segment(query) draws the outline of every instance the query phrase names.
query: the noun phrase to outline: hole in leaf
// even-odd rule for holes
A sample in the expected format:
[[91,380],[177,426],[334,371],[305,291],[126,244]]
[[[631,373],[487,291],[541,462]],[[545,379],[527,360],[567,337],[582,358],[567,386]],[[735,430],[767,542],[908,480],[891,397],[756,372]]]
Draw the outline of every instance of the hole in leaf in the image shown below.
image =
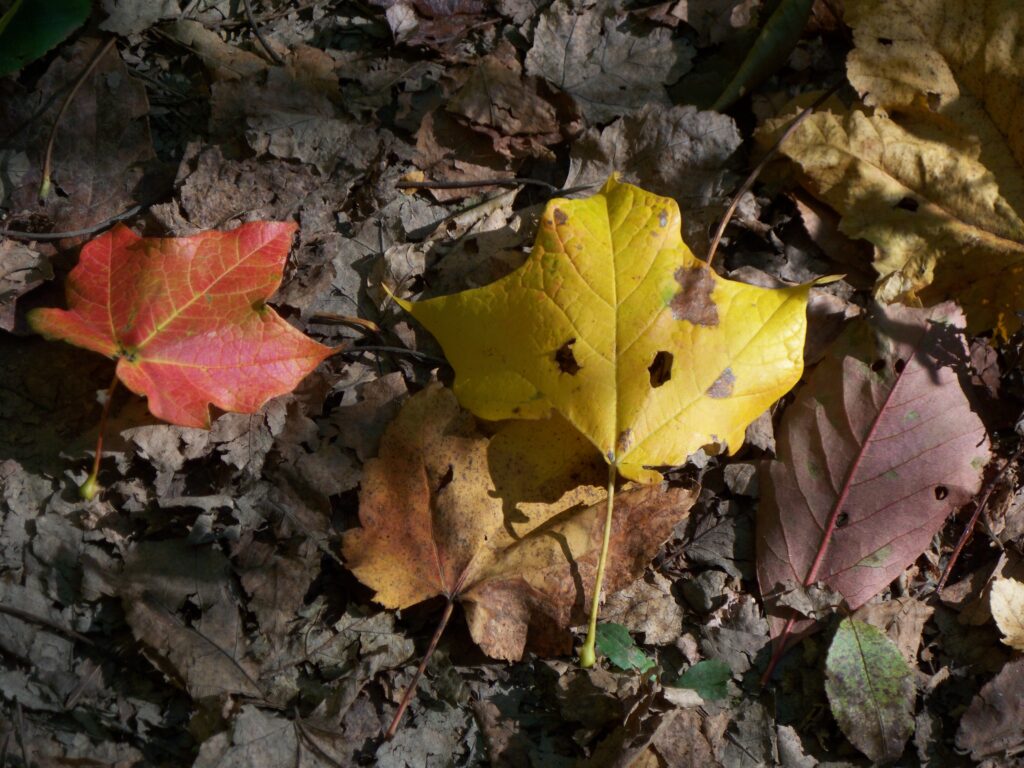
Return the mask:
[[436,493],[440,493],[445,488],[453,481],[453,466],[450,464],[446,472],[441,478],[437,488]]
[[917,200],[908,196],[904,196],[894,207],[911,212],[915,212],[919,209],[919,204]]
[[572,351],[572,346],[577,339],[573,338],[563,344],[555,353],[554,358],[561,372],[571,375],[578,373],[581,368]]
[[934,492],[935,498],[941,501],[948,497],[949,492],[947,486],[940,485],[935,487]]
[[926,96],[927,104],[929,109],[934,112],[938,110],[941,105],[941,97],[938,93],[932,92],[928,92]]
[[905,360],[899,359],[894,364],[894,369],[897,375],[902,374],[905,368],[906,364]]
[[836,523],[836,528],[841,528],[847,525],[849,521],[849,516],[847,512],[842,512],[838,517]]
[[658,388],[671,379],[672,369],[674,358],[672,353],[665,351],[658,351],[648,369],[650,376],[650,381],[652,388]]
[[885,365],[885,361],[880,359],[873,362],[870,368],[872,372],[876,373],[880,372],[884,369]]
[[889,38],[882,37],[877,38],[878,43],[884,46],[890,46],[893,44],[893,40]]

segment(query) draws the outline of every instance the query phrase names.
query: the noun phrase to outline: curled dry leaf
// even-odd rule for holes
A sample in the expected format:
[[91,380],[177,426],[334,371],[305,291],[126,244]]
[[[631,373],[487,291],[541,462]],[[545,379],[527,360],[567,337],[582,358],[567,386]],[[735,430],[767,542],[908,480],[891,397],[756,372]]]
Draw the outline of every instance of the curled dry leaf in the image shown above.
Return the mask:
[[82,250],[78,265],[71,271],[66,284],[69,309],[35,309],[28,318],[36,331],[117,359],[117,376],[131,391],[149,398],[149,408],[156,417],[181,426],[209,427],[209,404],[228,411],[254,413],[270,398],[290,391],[333,350],[308,338],[285,321],[265,302],[279,286],[295,225],[291,223],[252,222],[229,232],[208,232],[186,238],[141,238],[121,225],[89,242]]
[[1004,637],[1002,642],[1018,651],[1024,650],[1024,582],[1009,578],[999,578],[991,585],[990,600],[991,613]]
[[900,295],[917,296],[926,304],[953,297],[965,308],[971,331],[995,328],[1000,335],[1010,335],[1021,323],[1016,311],[1024,302],[1024,134],[1020,130],[1024,109],[1016,88],[1024,74],[1024,48],[1010,41],[1022,22],[1016,0],[986,0],[976,3],[951,3],[944,0],[848,0],[844,18],[854,31],[855,48],[848,59],[848,77],[868,105],[883,108],[878,112],[856,108],[845,114],[812,114],[782,146],[782,151],[800,165],[804,185],[843,215],[841,230],[852,237],[866,239],[876,246],[875,267],[881,278],[879,297],[888,301]]
[[981,471],[990,458],[984,426],[973,410],[960,381],[968,354],[959,330],[963,313],[949,303],[925,310],[893,306],[878,309],[873,323],[857,320],[837,342],[832,353],[816,369],[783,419],[777,461],[770,462],[758,515],[758,577],[775,637],[812,624],[780,604],[780,597],[792,587],[820,582],[840,593],[854,610],[879,592],[925,550],[950,513],[973,497],[979,488]]
[[[403,608],[442,594],[464,606],[472,638],[493,658],[520,659],[526,646],[543,653],[567,653],[571,637],[563,630],[579,618],[593,580],[601,534],[604,491],[597,486],[604,474],[599,457],[577,432],[558,417],[543,422],[512,422],[489,440],[478,433],[474,418],[459,408],[452,392],[435,384],[407,401],[383,438],[379,457],[366,464],[360,503],[361,528],[345,533],[342,549],[348,566],[362,582],[376,590],[375,599],[389,608]],[[685,517],[695,498],[695,491],[647,486],[619,494],[606,577],[610,592],[623,587],[640,574],[677,522]]]

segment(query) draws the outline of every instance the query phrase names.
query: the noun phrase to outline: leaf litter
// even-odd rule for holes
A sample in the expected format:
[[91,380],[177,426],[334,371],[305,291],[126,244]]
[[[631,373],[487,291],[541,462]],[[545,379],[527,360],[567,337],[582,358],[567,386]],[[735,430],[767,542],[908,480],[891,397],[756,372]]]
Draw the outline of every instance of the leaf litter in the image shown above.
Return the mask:
[[[253,19],[224,3],[101,2],[91,24],[23,71],[0,80],[5,109],[0,122],[0,350],[5,378],[0,389],[1,752],[15,765],[566,765],[809,765],[896,757],[903,764],[1003,764],[1020,754],[1017,567],[1021,533],[1017,468],[997,469],[1016,449],[1014,422],[1024,403],[1014,299],[1020,154],[1011,109],[977,83],[1019,75],[1019,47],[1000,43],[1016,9],[989,2],[985,17],[948,11],[945,1],[846,2],[845,27],[816,4],[801,39],[787,42],[778,72],[723,113],[699,110],[724,92],[775,8],[758,3],[495,3],[252,2]],[[848,281],[812,289],[802,384],[748,427],[739,457],[702,450],[643,491],[642,525],[623,504],[616,547],[629,554],[601,611],[624,656],[584,672],[568,656],[593,569],[595,507],[604,496],[601,457],[582,438],[554,437],[538,422],[485,423],[459,410],[441,382],[453,382],[441,348],[386,297],[385,286],[417,302],[493,284],[523,264],[549,198],[590,196],[610,173],[679,205],[684,242],[702,258],[714,227],[762,144],[785,127],[792,95],[827,88],[844,76],[854,88],[798,126],[771,173],[740,201],[714,271],[768,289],[845,271]],[[262,220],[299,224],[275,308],[284,323],[341,352],[255,414],[213,413],[210,431],[158,423],[128,391],[114,392],[101,471],[105,492],[85,503],[73,491],[87,474],[112,364],[102,358],[28,335],[27,310],[60,303],[61,287],[92,227],[128,211],[127,225],[144,237],[185,237]],[[821,457],[841,490],[844,442],[807,445],[808,436],[838,435],[863,402],[879,412],[871,365],[879,358],[919,373],[945,423],[969,424],[974,443],[938,466],[947,477],[923,483],[925,516],[882,557],[857,514],[837,507],[835,536],[811,585],[802,547],[783,547],[785,576],[767,576],[755,543],[773,535],[779,464],[788,466],[809,498],[837,498],[796,459]],[[353,573],[362,559],[398,554],[350,544],[368,533],[371,502],[394,495],[374,513],[413,548],[414,518],[453,515],[452,567],[468,575],[461,591],[430,574],[399,611],[384,609]],[[837,624],[856,624],[911,670],[916,696],[903,695],[896,738],[857,718],[879,706],[826,692]],[[800,609],[823,626],[776,662],[770,703],[757,697],[782,612]],[[64,98],[99,46],[93,22],[118,38],[56,122],[51,196],[36,199],[48,138]],[[445,590],[460,602],[417,686],[402,728],[384,741],[444,609]],[[833,369],[857,353],[854,337],[879,343],[859,390]],[[934,324],[934,304],[945,298],[964,308],[969,357],[956,327]],[[402,420],[418,408],[450,415],[455,431],[430,434]],[[991,483],[995,489],[962,553],[950,556],[968,516]],[[408,178],[481,185],[443,190],[398,189]],[[523,568],[518,550],[534,547],[558,567]],[[873,271],[879,300],[909,303],[865,314]],[[811,430],[792,427],[813,398],[822,408]],[[484,593],[512,600],[497,624]],[[666,373],[650,360],[640,376],[648,384]],[[952,579],[938,596],[933,588],[952,559]],[[845,552],[859,576],[843,582]],[[459,538],[485,529],[484,547]],[[899,534],[900,514],[878,530]],[[564,533],[569,554],[550,547]],[[412,494],[413,477],[433,478]]]

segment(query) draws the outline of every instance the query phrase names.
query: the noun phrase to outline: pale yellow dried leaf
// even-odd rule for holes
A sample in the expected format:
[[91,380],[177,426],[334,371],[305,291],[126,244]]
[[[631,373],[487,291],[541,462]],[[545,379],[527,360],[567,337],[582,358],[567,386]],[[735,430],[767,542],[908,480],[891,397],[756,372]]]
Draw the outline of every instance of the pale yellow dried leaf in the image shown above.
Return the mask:
[[997,625],[1004,636],[1002,640],[1007,645],[1016,650],[1024,650],[1024,582],[1008,578],[998,578],[992,584],[990,594],[990,608]]
[[[929,304],[953,297],[966,308],[970,329],[998,328],[1005,336],[1019,325],[1015,312],[1024,305],[1024,222],[1003,195],[994,176],[980,160],[977,145],[955,141],[941,134],[928,138],[915,134],[882,113],[855,109],[845,114],[821,113],[810,116],[783,145],[781,151],[799,164],[804,185],[841,214],[840,229],[850,237],[868,239],[876,248],[875,267],[880,276],[879,298],[887,301],[909,295]],[[767,141],[786,121],[770,122],[762,136]]]

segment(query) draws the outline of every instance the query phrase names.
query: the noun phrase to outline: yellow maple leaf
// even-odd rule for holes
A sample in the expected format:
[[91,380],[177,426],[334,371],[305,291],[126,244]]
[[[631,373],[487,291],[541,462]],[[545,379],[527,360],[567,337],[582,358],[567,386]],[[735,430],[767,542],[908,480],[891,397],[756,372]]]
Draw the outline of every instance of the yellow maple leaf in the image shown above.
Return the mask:
[[661,477],[651,467],[682,464],[697,448],[716,444],[735,451],[742,442],[746,426],[798,381],[801,374],[809,285],[770,290],[723,279],[691,253],[680,237],[680,213],[675,201],[620,182],[613,175],[598,194],[581,200],[556,199],[548,202],[532,253],[520,269],[488,286],[421,302],[400,301],[441,343],[456,375],[454,389],[462,405],[485,419],[541,418],[556,409],[598,448],[610,467],[608,505],[587,640],[579,656],[584,667],[593,664],[597,609],[611,520],[615,474],[649,483]]
[[1002,639],[1005,644],[1017,650],[1024,650],[1024,582],[1015,579],[1005,578],[998,578],[992,584],[990,594],[990,607],[992,615],[1004,637]]
[[[1024,47],[1015,42],[1024,31],[1024,10],[1018,0],[848,0],[844,17],[854,31],[855,47],[848,60],[848,78],[871,109],[856,107],[845,113],[811,115],[780,148],[800,166],[803,184],[843,215],[840,228],[852,237],[866,239],[876,247],[875,267],[880,277],[877,294],[884,302],[902,298],[930,304],[953,298],[965,308],[970,331],[994,329],[1004,338],[1021,326],[1016,313],[1024,304],[1024,105],[1018,93],[1024,74]],[[771,144],[783,121],[771,121],[761,137]]]
[[733,451],[741,445],[746,426],[798,381],[801,374],[809,285],[768,289],[725,280],[696,258],[680,238],[680,213],[675,202],[612,178],[597,195],[580,200],[557,199],[548,203],[531,257],[517,271],[485,287],[425,301],[399,303],[437,337],[456,373],[454,389],[462,405],[484,419],[541,418],[555,408],[599,449],[607,462],[626,478],[651,482],[661,476],[647,468],[679,464],[702,446],[717,444]]

